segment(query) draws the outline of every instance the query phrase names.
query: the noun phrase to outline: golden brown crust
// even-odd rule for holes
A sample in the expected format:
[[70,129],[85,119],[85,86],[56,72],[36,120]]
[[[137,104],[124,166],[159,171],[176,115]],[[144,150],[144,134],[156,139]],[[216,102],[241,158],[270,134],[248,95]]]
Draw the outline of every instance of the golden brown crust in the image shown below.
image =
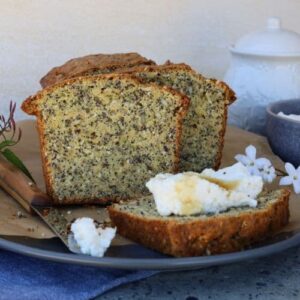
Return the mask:
[[35,96],[31,96],[29,97],[25,100],[23,102],[21,106],[21,109],[25,112],[30,115],[36,115],[36,108],[34,104],[34,102]]
[[54,90],[58,87],[62,87],[80,81],[108,79],[121,79],[130,81],[136,84],[140,84],[144,87],[154,87],[158,89],[166,91],[177,97],[180,104],[178,114],[176,126],[176,139],[175,144],[174,167],[174,173],[178,170],[179,159],[180,155],[180,146],[181,134],[183,119],[187,112],[190,100],[186,96],[167,87],[162,87],[155,84],[147,84],[143,83],[137,78],[128,74],[107,74],[103,75],[80,77],[69,79],[48,87],[40,91],[35,95],[28,98],[22,103],[21,107],[26,113],[37,116],[37,126],[39,134],[40,147],[41,151],[41,158],[47,193],[47,194],[51,196],[55,204],[63,205],[91,203],[96,204],[104,204],[121,199],[119,197],[93,198],[88,197],[79,199],[77,198],[68,198],[58,201],[55,196],[52,186],[51,177],[51,167],[44,150],[45,148],[44,123],[42,119],[40,111],[38,109],[38,102],[42,99],[45,94]]
[[229,252],[238,251],[273,234],[288,223],[289,215],[289,198],[290,192],[286,189],[282,189],[279,197],[276,202],[269,204],[264,208],[250,211],[241,212],[235,215],[226,214],[190,220],[183,222],[166,218],[147,218],[118,210],[117,205],[108,207],[108,212],[113,223],[117,228],[119,234],[134,241],[163,253],[178,257],[183,257],[225,253]]
[[119,68],[130,67],[141,65],[151,65],[156,63],[142,56],[137,53],[119,53],[117,54],[95,54],[77,58],[73,58],[62,65],[54,68],[47,73],[40,81],[41,86],[44,88],[70,78],[83,76],[87,73],[95,71],[104,70],[115,70]]

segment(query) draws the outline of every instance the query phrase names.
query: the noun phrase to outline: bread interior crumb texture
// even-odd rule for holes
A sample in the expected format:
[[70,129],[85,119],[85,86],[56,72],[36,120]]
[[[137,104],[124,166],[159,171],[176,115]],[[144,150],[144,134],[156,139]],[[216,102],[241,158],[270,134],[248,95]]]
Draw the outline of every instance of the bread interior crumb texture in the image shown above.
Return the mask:
[[176,168],[176,157],[178,149],[176,142],[178,119],[183,109],[181,96],[161,88],[138,83],[134,81],[108,77],[100,80],[95,77],[75,80],[70,84],[55,87],[44,93],[36,102],[39,111],[38,116],[43,124],[42,134],[44,157],[49,178],[52,196],[62,203],[64,198],[85,200],[105,198],[127,198],[143,194],[146,190],[145,183],[148,179],[161,172],[173,172]]
[[226,99],[226,92],[225,88],[214,80],[205,78],[189,68],[180,65],[175,65],[149,68],[144,71],[137,70],[135,75],[146,82],[154,82],[160,85],[167,86],[188,96],[191,101],[188,112],[183,123],[182,142],[181,140],[182,148],[179,165],[180,171],[192,171],[199,172],[206,168],[218,168],[220,163],[222,148],[223,150],[223,135],[225,130],[227,115],[227,107],[229,99]]

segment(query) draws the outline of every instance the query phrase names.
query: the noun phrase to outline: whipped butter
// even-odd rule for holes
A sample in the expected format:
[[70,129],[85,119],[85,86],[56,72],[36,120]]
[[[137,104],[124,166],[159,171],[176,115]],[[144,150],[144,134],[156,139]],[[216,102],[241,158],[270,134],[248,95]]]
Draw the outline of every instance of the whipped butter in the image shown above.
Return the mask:
[[259,176],[251,176],[246,167],[239,163],[233,164],[233,166],[215,171],[211,169],[205,169],[202,173],[188,172],[176,174],[159,174],[146,183],[147,187],[153,195],[159,215],[168,216],[172,214],[177,215],[190,215],[200,213],[216,213],[224,211],[231,207],[240,207],[244,206],[257,207],[256,197],[262,191],[263,185],[263,179]]
[[115,236],[116,232],[116,228],[107,227],[102,229],[101,227],[97,228],[95,224],[93,219],[85,217],[82,218],[79,218],[74,221],[71,226],[71,232],[73,233],[74,239],[81,253],[91,255],[91,256],[102,257],[109,246],[110,246],[111,242]]

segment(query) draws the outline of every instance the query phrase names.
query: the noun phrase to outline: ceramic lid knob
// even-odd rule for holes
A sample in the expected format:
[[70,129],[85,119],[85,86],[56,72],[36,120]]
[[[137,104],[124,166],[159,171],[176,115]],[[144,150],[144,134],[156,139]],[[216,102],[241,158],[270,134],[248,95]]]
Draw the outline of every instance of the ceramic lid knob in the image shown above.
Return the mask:
[[270,17],[267,22],[267,28],[271,30],[277,30],[281,28],[281,22],[280,18],[276,17]]

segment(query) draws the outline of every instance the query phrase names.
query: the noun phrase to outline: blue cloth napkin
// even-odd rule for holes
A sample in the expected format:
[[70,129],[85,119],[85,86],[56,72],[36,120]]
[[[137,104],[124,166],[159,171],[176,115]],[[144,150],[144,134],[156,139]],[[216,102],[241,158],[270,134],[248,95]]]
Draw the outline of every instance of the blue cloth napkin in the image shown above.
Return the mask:
[[38,299],[53,300],[70,299],[74,300],[83,299],[90,299],[97,296],[114,287],[148,277],[156,273],[155,271],[132,271],[109,269],[105,269],[51,262],[24,256],[10,252],[0,250],[0,300],[16,300],[20,299],[25,300],[29,299],[32,300]]

